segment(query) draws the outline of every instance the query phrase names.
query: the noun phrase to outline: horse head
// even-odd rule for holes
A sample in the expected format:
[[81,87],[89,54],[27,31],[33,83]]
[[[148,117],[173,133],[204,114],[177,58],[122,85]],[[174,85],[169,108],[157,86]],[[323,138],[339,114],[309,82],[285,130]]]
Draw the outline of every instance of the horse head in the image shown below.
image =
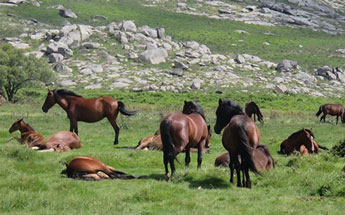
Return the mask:
[[219,103],[218,107],[216,111],[216,125],[215,123],[214,129],[215,133],[220,134],[221,130],[229,123],[233,116],[238,115],[243,115],[242,107],[235,102],[230,100],[225,100],[219,99]]
[[48,93],[44,103],[42,107],[42,111],[46,113],[47,113],[50,108],[56,103],[56,100],[54,94],[55,92],[52,90],[48,89]]
[[17,119],[12,125],[9,130],[9,133],[11,133],[20,129],[22,121],[23,121],[23,118],[19,119]]
[[183,108],[182,113],[187,114],[198,113],[205,119],[204,113],[203,109],[198,102],[194,101],[184,101],[184,105]]
[[304,143],[305,147],[307,148],[309,153],[312,154],[315,152],[314,139],[312,135],[308,130],[303,128],[302,130],[305,138]]

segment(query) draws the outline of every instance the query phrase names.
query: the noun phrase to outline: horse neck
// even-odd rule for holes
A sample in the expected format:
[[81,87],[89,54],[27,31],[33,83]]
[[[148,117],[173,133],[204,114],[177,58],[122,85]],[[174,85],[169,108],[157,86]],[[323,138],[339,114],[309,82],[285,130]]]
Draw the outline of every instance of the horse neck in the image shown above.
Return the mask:
[[19,131],[22,133],[33,132],[35,132],[35,130],[28,124],[24,122],[22,123],[20,123]]
[[56,102],[57,104],[58,102],[59,106],[66,110],[74,97],[72,96],[64,95],[60,95],[54,94]]

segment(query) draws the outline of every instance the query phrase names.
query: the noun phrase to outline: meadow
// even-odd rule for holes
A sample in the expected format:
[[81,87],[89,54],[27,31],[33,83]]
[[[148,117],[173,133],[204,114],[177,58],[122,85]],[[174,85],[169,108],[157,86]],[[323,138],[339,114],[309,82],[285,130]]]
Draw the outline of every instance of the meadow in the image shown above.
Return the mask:
[[[45,114],[41,109],[47,91],[27,89],[21,93],[23,100],[17,104],[4,103],[0,108],[0,165],[2,170],[0,174],[0,214],[7,214],[222,214],[343,214],[345,207],[345,175],[341,170],[345,163],[345,159],[337,157],[326,151],[322,151],[317,155],[303,157],[297,154],[288,156],[278,154],[280,143],[293,132],[302,128],[311,128],[315,134],[317,143],[330,148],[345,138],[343,124],[335,125],[335,118],[327,118],[326,123],[319,123],[315,113],[323,100],[305,96],[301,97],[262,95],[250,98],[246,95],[236,93],[223,95],[213,94],[134,93],[110,91],[103,91],[103,94],[110,95],[123,101],[129,109],[140,109],[139,113],[132,117],[119,116],[118,121],[121,128],[118,146],[113,146],[114,131],[106,119],[94,124],[79,122],[79,135],[83,144],[83,148],[63,153],[39,153],[20,145],[16,141],[6,142],[12,135],[19,136],[19,131],[9,135],[8,129],[16,119],[22,117],[47,138],[55,132],[69,129],[69,122],[64,111],[56,105]],[[265,123],[258,125],[262,138],[261,144],[267,144],[277,166],[269,172],[264,172],[262,177],[251,174],[253,189],[238,188],[229,183],[229,168],[214,168],[214,160],[221,153],[225,151],[221,143],[221,135],[212,134],[210,153],[204,155],[201,171],[196,170],[196,154],[192,154],[190,168],[187,174],[184,169],[184,154],[178,155],[177,174],[172,181],[165,181],[162,151],[140,151],[121,149],[125,146],[135,146],[140,138],[153,134],[158,127],[162,116],[173,111],[181,111],[184,100],[197,99],[204,108],[208,122],[213,126],[215,122],[215,110],[219,98],[230,98],[244,105],[245,100],[252,99],[262,107]],[[80,155],[90,155],[98,158],[105,163],[140,178],[132,180],[106,180],[93,182],[69,179],[59,173],[65,168],[64,163]],[[82,90],[76,92],[88,97],[101,95],[101,91]],[[336,98],[329,98],[328,101],[341,102]]]

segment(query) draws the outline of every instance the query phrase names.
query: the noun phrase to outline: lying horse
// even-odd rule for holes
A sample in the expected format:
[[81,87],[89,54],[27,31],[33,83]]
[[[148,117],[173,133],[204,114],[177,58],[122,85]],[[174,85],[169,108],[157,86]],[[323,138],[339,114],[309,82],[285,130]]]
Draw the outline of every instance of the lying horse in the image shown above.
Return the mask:
[[323,118],[324,123],[325,121],[326,115],[328,114],[332,116],[336,116],[336,124],[338,124],[338,118],[341,117],[342,124],[343,123],[345,123],[345,113],[343,105],[339,104],[324,104],[319,107],[319,111],[316,114],[316,116],[319,116],[322,112],[323,114],[320,119],[320,123],[321,122]]
[[257,116],[259,122],[263,123],[263,116],[259,108],[255,102],[251,101],[249,102],[247,102],[245,106],[245,111],[246,115],[247,115],[251,118],[253,114],[254,120],[255,121],[256,121],[256,117],[254,116]]
[[79,156],[68,163],[68,165],[66,162],[66,169],[61,172],[61,174],[65,174],[70,178],[88,180],[114,179],[134,179],[135,177],[127,174],[103,163],[99,160],[96,158],[89,156]]
[[69,151],[73,149],[77,149],[81,147],[82,147],[82,145],[80,139],[74,132],[66,131],[60,131],[51,136],[47,141],[38,146],[40,150],[50,149],[54,149],[54,151],[60,152],[64,152]]
[[15,131],[19,130],[21,134],[21,136],[20,138],[16,137],[12,137],[10,140],[12,139],[16,139],[19,143],[23,144],[29,147],[37,146],[41,145],[44,141],[44,138],[42,134],[38,133],[31,127],[29,123],[26,123],[23,118],[16,120],[12,125],[9,130],[9,133],[13,133]]
[[[224,148],[229,152],[230,156],[230,182],[233,183],[234,168],[236,169],[237,177],[237,186],[242,188],[241,179],[241,168],[244,173],[244,180],[243,187],[251,188],[251,183],[249,173],[249,169],[255,173],[261,175],[261,174],[257,169],[254,163],[253,156],[253,151],[260,143],[260,133],[254,121],[249,117],[244,114],[241,107],[236,103],[230,100],[225,100],[219,99],[218,106],[216,113],[216,123],[214,127],[215,133],[220,134],[222,129],[225,127],[223,134],[222,141]],[[238,158],[240,156],[242,162],[241,164]]]
[[280,153],[290,155],[293,151],[297,151],[301,152],[302,155],[313,154],[317,154],[319,149],[319,147],[317,143],[316,143],[314,139],[314,135],[311,130],[302,128],[304,129],[302,129],[292,134],[280,144]]
[[58,103],[60,107],[66,111],[67,115],[70,120],[70,131],[74,131],[78,135],[78,128],[77,121],[89,122],[90,123],[99,121],[106,117],[109,121],[114,129],[115,135],[114,145],[118,144],[119,127],[116,122],[116,119],[119,112],[127,116],[132,116],[138,111],[130,111],[126,109],[124,103],[115,99],[110,97],[88,98],[84,98],[81,96],[74,93],[74,92],[63,89],[59,90],[52,90],[54,91],[48,89],[48,93],[44,103],[42,107],[43,112],[47,113],[50,108],[55,104]]
[[162,142],[161,139],[160,130],[157,130],[153,136],[151,136],[145,137],[140,140],[138,144],[135,148],[137,150],[162,150],[163,148]]
[[[268,170],[272,169],[274,166],[274,162],[273,158],[270,153],[268,147],[265,145],[258,145],[256,149],[253,150],[253,160],[255,165],[257,169]],[[225,152],[217,157],[215,161],[215,166],[217,167],[221,166],[226,167],[228,167],[230,163],[230,157],[228,152]]]
[[[161,136],[163,147],[163,157],[166,175],[168,180],[169,178],[168,162],[170,164],[171,172],[172,177],[176,172],[175,168],[174,161],[177,155],[184,150],[186,154],[185,161],[185,168],[187,171],[190,161],[190,148],[198,148],[198,163],[197,168],[200,169],[202,161],[202,151],[204,150],[205,146],[208,136],[208,131],[206,122],[203,115],[202,108],[200,107],[197,112],[189,114],[179,113],[175,112],[168,115],[161,121],[160,128]],[[199,104],[195,103],[199,106]]]

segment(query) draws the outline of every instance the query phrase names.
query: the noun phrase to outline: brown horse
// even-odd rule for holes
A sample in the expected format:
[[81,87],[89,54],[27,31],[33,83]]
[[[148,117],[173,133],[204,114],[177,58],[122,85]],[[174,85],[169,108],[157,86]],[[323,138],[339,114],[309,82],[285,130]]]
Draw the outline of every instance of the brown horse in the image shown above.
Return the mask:
[[[222,129],[225,127],[223,134],[222,141],[224,148],[229,152],[230,156],[230,182],[233,183],[234,168],[236,169],[237,177],[237,186],[242,188],[241,179],[241,168],[244,173],[244,181],[243,186],[250,188],[251,184],[249,173],[249,169],[255,173],[261,175],[261,174],[257,169],[254,163],[253,158],[253,150],[259,145],[260,141],[260,133],[254,121],[243,113],[242,108],[236,103],[230,100],[225,100],[219,99],[219,104],[216,113],[217,118],[216,123],[214,127],[215,133],[220,134]],[[241,159],[242,163],[240,163],[238,158],[239,154]]]
[[79,156],[68,163],[68,165],[66,162],[66,169],[61,172],[61,174],[66,174],[69,178],[89,180],[113,179],[132,179],[136,178],[134,177],[105,164],[96,158],[89,156]]
[[99,121],[106,117],[109,121],[114,129],[115,135],[114,145],[118,144],[119,127],[116,122],[116,119],[119,112],[127,116],[132,116],[138,111],[130,111],[126,109],[124,103],[115,99],[110,97],[88,98],[84,98],[81,96],[74,93],[74,92],[63,89],[59,90],[52,90],[54,91],[48,89],[48,94],[42,107],[42,110],[46,113],[56,102],[62,108],[66,111],[67,115],[70,120],[70,131],[74,131],[78,135],[78,128],[77,121],[89,122],[90,123]]
[[61,152],[69,151],[73,149],[76,149],[82,147],[82,146],[81,142],[79,138],[74,132],[66,131],[60,131],[51,136],[47,141],[38,146],[40,150],[49,149],[54,149],[54,151]]
[[[258,145],[256,149],[253,150],[253,160],[255,165],[257,169],[268,170],[272,169],[274,166],[274,162],[273,158],[270,153],[268,147],[265,145]],[[228,167],[230,163],[230,159],[229,152],[225,152],[217,157],[215,161],[215,166],[217,167],[221,166],[226,167]]]
[[245,111],[246,115],[247,115],[251,118],[253,114],[254,120],[255,121],[256,121],[256,117],[254,116],[257,116],[259,122],[263,123],[263,116],[259,108],[255,102],[251,101],[249,102],[247,102],[245,106]]
[[209,132],[208,131],[205,119],[202,115],[204,113],[199,112],[188,114],[178,113],[174,112],[166,116],[161,122],[160,126],[161,136],[163,147],[164,160],[165,172],[168,180],[169,178],[168,161],[170,164],[171,172],[171,176],[175,175],[175,171],[174,160],[178,154],[184,150],[186,154],[185,161],[185,167],[187,171],[190,161],[190,148],[198,148],[198,163],[197,168],[200,169],[202,161],[202,152],[205,146]]
[[332,116],[337,116],[336,119],[336,124],[338,124],[338,118],[341,117],[342,124],[343,123],[345,123],[345,113],[343,105],[339,104],[324,104],[319,107],[319,110],[316,114],[316,116],[319,116],[322,112],[323,114],[320,119],[320,123],[321,122],[323,118],[324,123],[325,121],[326,115],[328,114]]
[[280,146],[280,153],[289,155],[295,151],[299,151],[303,155],[318,153],[319,147],[317,143],[315,142],[314,138],[314,134],[308,129],[302,129],[296,132],[295,132],[282,142]]
[[14,138],[15,139],[20,143],[30,147],[37,146],[41,145],[44,141],[44,138],[42,134],[38,133],[31,127],[29,123],[26,123],[22,118],[17,120],[12,124],[12,125],[9,130],[9,133],[13,133],[15,131],[19,130],[21,134],[21,136],[20,138],[16,137],[12,137],[10,140]]

